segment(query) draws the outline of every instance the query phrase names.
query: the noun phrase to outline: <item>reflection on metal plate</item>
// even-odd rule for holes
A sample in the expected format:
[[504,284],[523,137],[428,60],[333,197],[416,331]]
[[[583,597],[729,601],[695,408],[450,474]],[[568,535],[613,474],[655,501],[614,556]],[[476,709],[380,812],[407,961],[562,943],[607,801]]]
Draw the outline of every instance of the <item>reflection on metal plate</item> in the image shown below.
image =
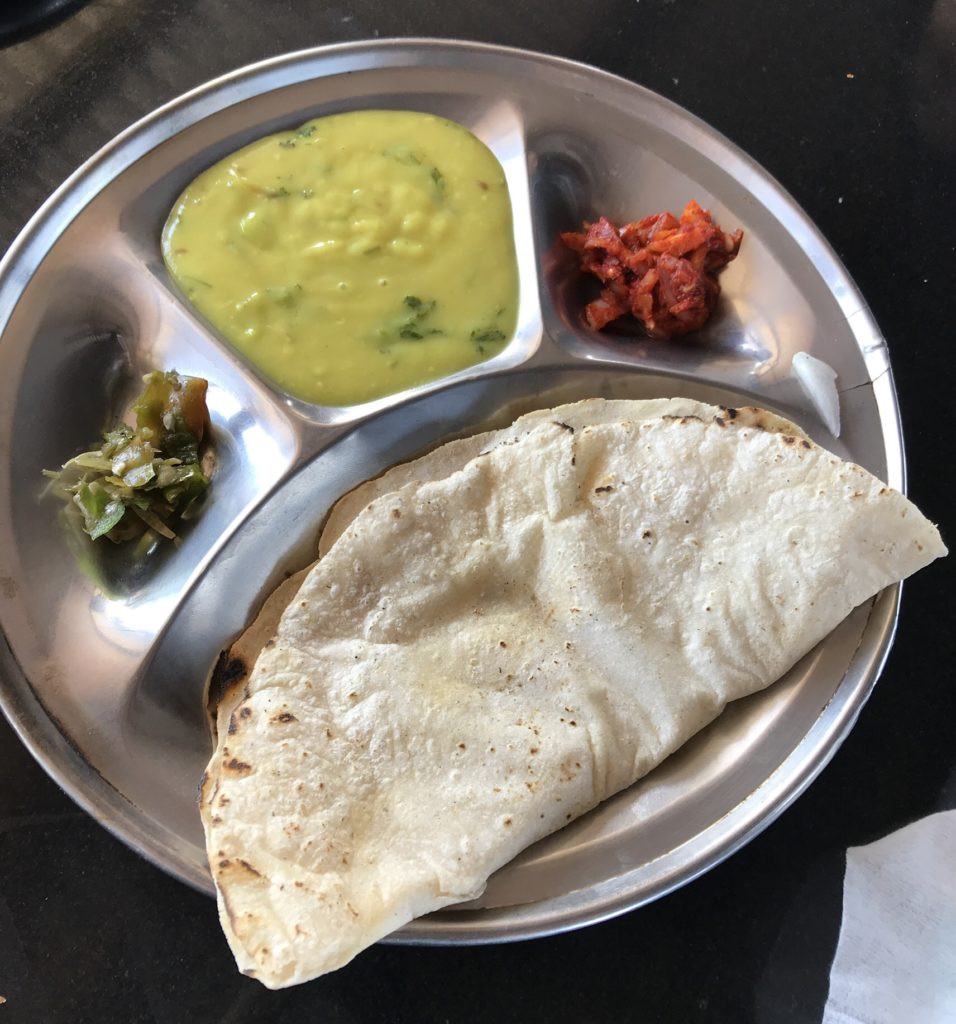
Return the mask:
[[[0,582],[0,696],[4,710],[34,755],[73,797],[126,842],[186,882],[211,891],[194,796],[210,747],[202,706],[209,667],[284,574],[311,561],[324,514],[337,497],[361,481],[447,437],[510,421],[521,412],[587,396],[641,397],[683,395],[729,404],[763,404],[797,421],[819,442],[902,488],[902,443],[886,348],[862,299],[816,228],[767,174],[707,126],[653,93],[590,68],[536,54],[453,42],[388,41],[303,52],[248,68],[196,90],[138,123],[89,161],[45,204],[10,250],[0,269]],[[164,269],[158,243],[164,217],[184,186],[203,168],[258,136],[323,114],[365,106],[425,110],[464,123],[497,154],[509,181],[519,261],[520,307],[516,337],[496,359],[421,388],[346,410],[308,406],[276,391],[181,300]],[[480,942],[539,935],[601,919],[661,896],[728,856],[782,811],[823,767],[851,726],[875,681],[893,635],[897,589],[858,610],[774,687],[736,705],[644,781],[532,848],[494,876],[480,901],[414,922],[395,935],[394,942]],[[211,502],[182,544],[136,581],[117,579],[109,594],[97,589],[68,556],[52,509],[38,502],[41,468],[58,464],[99,431],[103,407],[122,408],[136,375],[156,365],[206,377],[219,463]],[[721,225],[745,229],[745,245],[722,279],[724,299],[703,337],[662,343],[616,331],[596,335],[581,321],[583,286],[555,238],[601,212],[624,221],[692,199],[713,210]],[[810,351],[838,371],[845,429],[838,442],[829,437],[789,370],[795,352]]]

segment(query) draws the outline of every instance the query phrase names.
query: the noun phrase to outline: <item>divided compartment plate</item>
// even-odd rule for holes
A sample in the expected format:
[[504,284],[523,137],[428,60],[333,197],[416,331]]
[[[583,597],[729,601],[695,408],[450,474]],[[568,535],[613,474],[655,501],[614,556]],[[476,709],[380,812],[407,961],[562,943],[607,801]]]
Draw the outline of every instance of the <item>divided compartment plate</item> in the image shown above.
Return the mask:
[[[523,412],[585,397],[692,397],[724,404],[760,404],[796,420],[821,444],[903,488],[902,438],[885,344],[860,295],[813,224],[768,175],[714,131],[663,98],[592,68],[533,53],[447,41],[395,40],[337,46],[279,57],[221,78],[167,105],[123,133],[74,174],[34,217],[0,264],[0,611],[0,704],[35,758],[80,804],[129,845],[187,883],[212,892],[196,801],[196,786],[212,748],[204,712],[205,681],[214,662],[284,576],[313,560],[324,513],[352,486],[451,437],[505,424]],[[351,408],[316,407],[288,397],[264,378],[188,305],[166,273],[160,253],[161,224],[183,188],[202,170],[251,140],[324,114],[363,108],[419,109],[458,121],[484,141],[500,160],[509,183],[520,278],[519,327],[498,357],[431,384]],[[892,588],[859,609],[769,690],[737,703],[647,778],[527,851],[494,875],[481,899],[411,922],[389,941],[442,943],[497,941],[550,933],[596,921],[657,898],[713,866],[764,828],[810,783],[845,737],[875,682],[892,638],[900,588]],[[178,549],[165,552],[135,580],[116,579],[109,594],[82,575],[58,530],[56,501],[39,501],[42,468],[58,465],[99,433],[104,407],[122,412],[142,372],[156,366],[207,377],[218,465],[207,506]],[[661,343],[623,325],[597,335],[583,324],[582,307],[594,293],[556,237],[603,213],[620,222],[683,205],[694,197],[726,228],[744,228],[740,257],[722,274],[722,303],[700,336]],[[838,373],[844,431],[832,439],[790,372],[791,357],[802,350],[824,358]]]

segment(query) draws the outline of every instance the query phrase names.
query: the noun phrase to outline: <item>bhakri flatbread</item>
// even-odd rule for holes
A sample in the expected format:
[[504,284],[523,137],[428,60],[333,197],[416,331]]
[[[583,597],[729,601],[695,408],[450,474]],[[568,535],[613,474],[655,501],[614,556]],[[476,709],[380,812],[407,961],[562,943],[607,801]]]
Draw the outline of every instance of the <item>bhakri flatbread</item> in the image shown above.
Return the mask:
[[202,788],[201,806],[222,924],[241,970],[278,989],[340,967],[362,949],[414,917],[478,895],[492,872],[530,844],[637,780],[737,699],[771,684],[861,602],[946,552],[936,530],[906,498],[803,438],[716,418],[682,416],[571,427],[545,420],[513,443],[499,445],[442,479],[409,483],[366,506],[306,577],[244,688],[220,708],[219,741]]
[[[559,423],[572,430],[595,424],[627,420],[634,423],[659,417],[694,416],[706,422],[723,419],[805,439],[806,435],[799,426],[772,412],[752,407],[729,409],[684,398],[633,400],[611,400],[592,398],[524,414],[504,429],[488,431],[447,442],[416,459],[399,464],[348,492],[333,506],[322,529],[318,546],[319,555],[324,556],[357,515],[375,499],[409,484],[442,479],[461,469],[473,458],[500,445],[515,442],[543,423]],[[279,620],[307,574],[315,566],[314,562],[287,579],[267,597],[254,621],[220,658],[213,672],[209,685],[211,723],[215,725],[216,709],[242,693],[262,646],[275,635]]]
[[[378,497],[413,482],[423,482],[445,478],[479,455],[501,444],[514,442],[545,422],[558,422],[575,429],[585,426],[624,420],[635,422],[666,416],[693,416],[706,421],[728,415],[728,409],[684,398],[632,400],[592,398],[547,409],[532,411],[520,417],[509,427],[457,439],[442,445],[420,458],[394,466],[379,476],[362,484],[344,496],[334,506],[323,529],[319,544],[320,557],[326,553],[359,512]],[[729,411],[740,422],[804,438],[806,434],[797,425],[767,410],[746,407]]]

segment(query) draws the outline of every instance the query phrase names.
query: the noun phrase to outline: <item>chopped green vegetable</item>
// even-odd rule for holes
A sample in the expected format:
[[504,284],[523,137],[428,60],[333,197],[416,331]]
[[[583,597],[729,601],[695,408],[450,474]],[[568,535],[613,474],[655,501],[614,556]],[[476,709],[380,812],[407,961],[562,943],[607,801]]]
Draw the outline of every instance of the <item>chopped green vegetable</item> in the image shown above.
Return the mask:
[[110,489],[95,481],[89,483],[84,481],[76,487],[73,500],[83,514],[85,531],[94,539],[106,534],[118,524],[125,513],[125,506],[120,499],[112,495]]
[[[186,461],[198,461],[198,449],[208,422],[208,411],[206,405],[207,382],[201,378],[182,376],[174,372],[154,371],[144,376],[146,387],[133,406],[138,432],[147,429],[167,438],[165,444],[169,443],[167,435],[187,434],[192,437],[191,446],[192,458],[188,459],[177,453],[176,457]],[[122,444],[128,444],[132,436],[131,428],[121,424],[116,433]]]
[[420,340],[426,337],[435,336],[443,334],[442,330],[437,328],[421,329],[409,325],[405,325],[399,330],[399,335],[402,339],[411,340]]
[[471,340],[477,343],[482,343],[500,341],[505,339],[506,335],[501,331],[496,328],[483,328],[471,331]]
[[438,328],[424,326],[421,322],[429,316],[436,306],[435,300],[423,300],[416,296],[406,296],[403,301],[404,305],[412,312],[398,326],[399,337],[406,340],[420,340],[429,336],[441,335],[443,331]]
[[145,388],[133,406],[136,428],[122,423],[105,432],[99,448],[84,452],[69,460],[59,471],[43,471],[51,479],[50,490],[64,501],[66,515],[78,520],[82,529],[93,541],[103,536],[116,543],[136,540],[136,552],[143,557],[154,549],[160,537],[179,542],[174,526],[195,516],[210,482],[200,464],[200,448],[207,427],[206,380],[155,370],[144,377]]

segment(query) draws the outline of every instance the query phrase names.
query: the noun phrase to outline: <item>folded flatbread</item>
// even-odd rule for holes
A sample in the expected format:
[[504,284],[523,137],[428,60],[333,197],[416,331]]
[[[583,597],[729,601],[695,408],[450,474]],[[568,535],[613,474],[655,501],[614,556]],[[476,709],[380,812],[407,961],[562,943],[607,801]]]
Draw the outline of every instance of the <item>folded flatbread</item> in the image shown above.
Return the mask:
[[855,465],[843,462],[779,419],[701,406],[695,414],[613,415],[584,422],[543,414],[529,427],[451,467],[437,479],[417,471],[357,513],[302,583],[248,677],[219,704],[219,740],[202,786],[201,806],[223,927],[241,969],[272,988],[288,986],[341,966],[362,949],[414,917],[478,895],[490,874],[525,848],[643,776],[735,700],[770,685],[863,601],[946,552],[937,531],[910,502]]
[[[592,398],[522,415],[506,428],[488,431],[447,442],[416,459],[399,464],[348,492],[334,505],[322,529],[318,546],[320,557],[324,556],[356,516],[376,498],[412,483],[423,483],[444,478],[461,469],[472,459],[500,445],[513,443],[543,423],[555,423],[570,429],[625,420],[635,423],[664,416],[676,417],[693,416],[708,422],[726,415],[725,409],[686,398],[635,400],[610,400]],[[265,600],[254,621],[223,655],[213,675],[210,696],[212,720],[216,720],[216,708],[223,708],[222,698],[228,693],[241,692],[265,643],[274,637],[282,614],[315,564],[314,562],[284,580]],[[767,431],[787,433],[802,439],[807,437],[799,426],[767,410],[749,407],[733,410],[733,422],[738,426],[756,426]]]
[[[684,398],[633,400],[592,398],[548,409],[532,411],[518,418],[507,428],[475,434],[445,443],[418,459],[396,465],[379,476],[362,484],[341,498],[332,509],[320,537],[319,554],[323,556],[360,511],[376,498],[410,483],[443,479],[464,466],[473,458],[502,444],[512,443],[544,423],[558,423],[574,429],[585,426],[627,420],[635,423],[664,416],[692,416],[710,421],[722,414],[719,407]],[[797,425],[767,410],[748,407],[734,411],[738,425],[747,424],[804,438],[805,434]]]

